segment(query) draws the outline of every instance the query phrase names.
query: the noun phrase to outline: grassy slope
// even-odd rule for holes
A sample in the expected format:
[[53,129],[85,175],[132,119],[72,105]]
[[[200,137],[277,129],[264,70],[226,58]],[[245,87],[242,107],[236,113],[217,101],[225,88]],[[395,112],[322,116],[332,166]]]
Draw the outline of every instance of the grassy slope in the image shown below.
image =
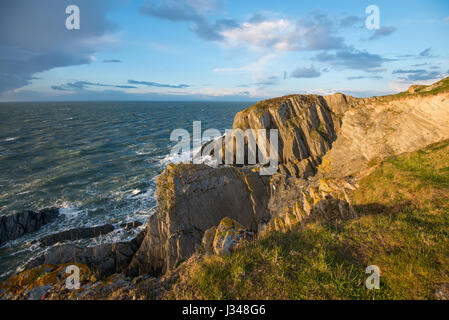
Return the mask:
[[388,101],[393,100],[398,98],[414,96],[418,95],[419,96],[433,95],[449,91],[449,76],[438,81],[431,85],[417,85],[414,94],[407,91],[402,92],[395,94],[384,96],[376,97],[382,101]]
[[[166,294],[166,298],[248,299],[432,299],[441,287],[446,294],[449,287],[449,140],[414,153],[391,158],[377,164],[373,172],[361,181],[360,187],[353,196],[355,208],[361,214],[359,219],[329,224],[322,221],[315,221],[303,226],[300,230],[287,233],[271,233],[227,256],[210,256],[199,262],[187,263],[177,282]],[[381,289],[369,291],[365,287],[365,267],[373,264],[379,266],[381,273]]]

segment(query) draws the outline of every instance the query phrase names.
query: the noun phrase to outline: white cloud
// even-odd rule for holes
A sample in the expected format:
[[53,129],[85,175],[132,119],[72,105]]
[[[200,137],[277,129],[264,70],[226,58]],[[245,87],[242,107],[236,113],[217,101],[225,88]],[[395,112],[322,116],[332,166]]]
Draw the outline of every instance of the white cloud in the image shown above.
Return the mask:
[[287,19],[280,19],[247,21],[240,25],[224,29],[220,33],[223,38],[223,44],[234,47],[241,46],[249,46],[255,49],[273,49],[279,51],[316,50],[337,49],[343,47],[343,39],[334,35],[335,28],[333,22],[327,16],[321,15],[315,15],[310,18],[305,19],[301,19],[295,22]]
[[283,19],[280,19],[275,21],[265,21],[253,23],[247,22],[236,28],[225,30],[221,33],[225,39],[226,43],[231,46],[250,45],[257,48],[261,48],[272,47],[278,50],[287,51],[296,49],[295,44],[297,41],[298,34],[294,24],[287,20]]
[[336,93],[337,92],[342,92],[339,90],[334,89],[330,89],[316,88],[318,89],[309,90],[305,90],[304,93],[308,94],[312,94],[323,95],[323,96],[327,95],[331,95]]

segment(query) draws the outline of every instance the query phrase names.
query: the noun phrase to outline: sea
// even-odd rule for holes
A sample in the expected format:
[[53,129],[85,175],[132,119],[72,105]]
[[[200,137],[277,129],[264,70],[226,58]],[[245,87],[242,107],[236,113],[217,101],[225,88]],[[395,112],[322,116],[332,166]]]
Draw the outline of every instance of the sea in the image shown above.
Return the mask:
[[169,140],[173,129],[186,129],[192,134],[193,121],[201,121],[202,131],[213,128],[222,131],[232,128],[234,115],[253,103],[248,102],[39,102],[35,103],[0,103],[0,216],[23,210],[37,210],[48,207],[60,207],[60,216],[39,230],[4,244],[0,247],[0,279],[4,279],[19,270],[26,262],[52,248],[40,246],[39,240],[42,236],[74,228],[113,224],[115,228],[114,232],[92,239],[74,241],[81,246],[92,246],[107,242],[127,241],[145,226],[129,231],[120,228],[120,224],[135,221],[145,223],[156,209],[155,188],[155,179],[170,162],[186,161],[196,150],[174,157],[169,153],[177,142]]

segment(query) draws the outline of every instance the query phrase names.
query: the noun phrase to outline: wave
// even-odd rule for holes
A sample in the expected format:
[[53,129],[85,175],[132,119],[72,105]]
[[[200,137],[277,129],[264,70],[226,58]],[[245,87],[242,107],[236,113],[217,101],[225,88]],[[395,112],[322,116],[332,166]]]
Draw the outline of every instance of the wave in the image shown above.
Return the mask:
[[14,141],[20,138],[18,137],[9,137],[11,138],[7,138],[2,141],[8,142],[13,141]]

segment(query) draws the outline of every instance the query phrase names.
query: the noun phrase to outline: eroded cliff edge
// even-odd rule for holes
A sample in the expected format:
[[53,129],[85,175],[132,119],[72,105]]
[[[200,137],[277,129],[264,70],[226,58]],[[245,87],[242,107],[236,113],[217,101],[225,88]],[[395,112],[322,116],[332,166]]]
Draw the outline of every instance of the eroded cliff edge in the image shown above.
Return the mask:
[[414,86],[407,92],[390,96],[361,99],[339,94],[328,96],[306,95],[294,95],[262,101],[238,113],[234,120],[233,129],[277,129],[279,133],[279,170],[274,176],[260,176],[256,168],[247,167],[225,166],[213,168],[203,164],[185,164],[171,165],[157,178],[157,210],[149,220],[145,230],[133,242],[89,248],[76,248],[69,246],[52,250],[27,265],[27,269],[46,264],[84,263],[100,277],[121,272],[133,277],[140,275],[161,275],[174,268],[201,249],[201,245],[205,232],[218,225],[225,217],[229,217],[256,234],[269,230],[285,231],[317,215],[329,220],[355,218],[356,213],[351,206],[351,194],[358,186],[358,182],[370,162],[377,159],[416,150],[433,143],[449,138],[449,77],[429,86]]
[[204,165],[187,164],[171,165],[158,177],[157,190],[158,209],[148,222],[146,236],[131,262],[127,274],[164,273],[190,257],[199,247],[204,233],[209,227],[217,226],[223,217],[230,217],[256,233],[266,230],[286,230],[314,215],[323,216],[327,219],[347,219],[356,215],[350,204],[350,192],[357,188],[358,179],[372,160],[415,150],[449,137],[449,79],[446,78],[430,86],[413,87],[407,92],[396,95],[363,99],[351,97],[340,93],[329,96],[305,95],[293,95],[262,101],[240,112],[235,116],[233,129],[279,129],[279,169],[275,175],[267,177],[258,175],[257,171],[246,168],[224,167],[214,169]]

